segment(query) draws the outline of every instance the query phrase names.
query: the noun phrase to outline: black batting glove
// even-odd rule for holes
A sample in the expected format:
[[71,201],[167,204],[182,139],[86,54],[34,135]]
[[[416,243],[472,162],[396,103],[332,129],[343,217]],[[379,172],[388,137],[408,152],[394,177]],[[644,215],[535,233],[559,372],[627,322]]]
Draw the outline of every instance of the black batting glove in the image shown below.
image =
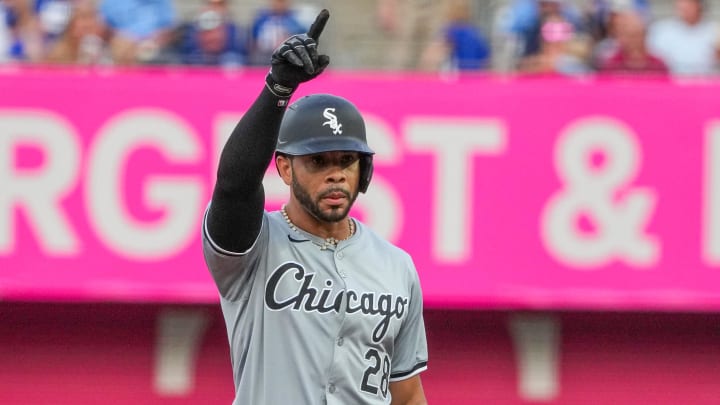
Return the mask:
[[271,59],[271,68],[266,78],[269,89],[279,97],[290,97],[299,84],[310,80],[318,76],[329,65],[329,57],[325,55],[319,55],[317,50],[319,37],[323,30],[329,18],[328,10],[322,10],[306,34],[293,35],[284,41],[273,53]]

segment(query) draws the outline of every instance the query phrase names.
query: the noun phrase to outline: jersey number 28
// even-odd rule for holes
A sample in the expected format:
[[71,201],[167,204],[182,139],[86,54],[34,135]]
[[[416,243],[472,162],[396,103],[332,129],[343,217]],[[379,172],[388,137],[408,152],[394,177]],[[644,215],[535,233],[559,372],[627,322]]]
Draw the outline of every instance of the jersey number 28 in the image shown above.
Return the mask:
[[[365,359],[370,362],[370,366],[365,370],[361,386],[361,390],[368,393],[376,395],[380,392],[384,398],[387,397],[389,383],[390,367],[390,359],[386,353],[382,358],[378,350],[371,348],[365,353]],[[370,380],[376,380],[376,376],[380,373],[381,369],[382,369],[379,385],[373,385]]]

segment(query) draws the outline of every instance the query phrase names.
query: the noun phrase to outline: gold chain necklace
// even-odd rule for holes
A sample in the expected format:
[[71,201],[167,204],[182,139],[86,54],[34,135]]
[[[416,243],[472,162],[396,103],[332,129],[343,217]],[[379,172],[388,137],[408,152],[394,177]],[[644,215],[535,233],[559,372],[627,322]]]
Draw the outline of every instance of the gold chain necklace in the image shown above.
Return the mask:
[[[354,235],[355,231],[355,225],[353,220],[348,216],[349,232],[348,236],[342,239],[338,239],[333,237],[329,237],[324,239],[322,244],[314,243],[319,246],[321,250],[325,250],[329,248],[335,248],[339,242],[344,241],[348,239]],[[280,211],[286,222],[291,229],[297,233],[300,233],[300,231],[294,223],[290,219],[286,211],[285,205],[283,205]]]

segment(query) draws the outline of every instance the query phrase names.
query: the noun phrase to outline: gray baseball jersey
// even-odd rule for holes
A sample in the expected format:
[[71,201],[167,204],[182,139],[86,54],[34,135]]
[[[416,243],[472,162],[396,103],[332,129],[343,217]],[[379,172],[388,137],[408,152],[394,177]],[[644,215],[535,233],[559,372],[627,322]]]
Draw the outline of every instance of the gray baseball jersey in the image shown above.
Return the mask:
[[356,219],[356,234],[332,248],[321,250],[322,239],[301,231],[292,230],[278,211],[264,213],[261,231],[253,246],[246,252],[238,253],[226,251],[215,245],[203,225],[203,248],[206,262],[219,290],[229,340],[236,393],[234,405],[315,404],[391,404],[389,382],[410,378],[427,368],[427,348],[422,309],[422,295],[416,270],[409,255],[380,237]]

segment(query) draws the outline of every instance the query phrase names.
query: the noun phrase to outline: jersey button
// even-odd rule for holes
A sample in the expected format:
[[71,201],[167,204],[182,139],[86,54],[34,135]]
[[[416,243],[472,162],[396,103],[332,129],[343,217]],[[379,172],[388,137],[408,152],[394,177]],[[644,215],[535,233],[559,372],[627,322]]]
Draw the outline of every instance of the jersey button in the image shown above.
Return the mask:
[[345,255],[341,252],[338,252],[336,255],[338,259],[342,260],[344,256]]
[[339,346],[343,346],[344,342],[344,338],[340,337],[339,339],[338,337],[337,344]]
[[335,385],[333,384],[329,384],[328,387],[328,392],[331,394],[335,393],[336,389]]

